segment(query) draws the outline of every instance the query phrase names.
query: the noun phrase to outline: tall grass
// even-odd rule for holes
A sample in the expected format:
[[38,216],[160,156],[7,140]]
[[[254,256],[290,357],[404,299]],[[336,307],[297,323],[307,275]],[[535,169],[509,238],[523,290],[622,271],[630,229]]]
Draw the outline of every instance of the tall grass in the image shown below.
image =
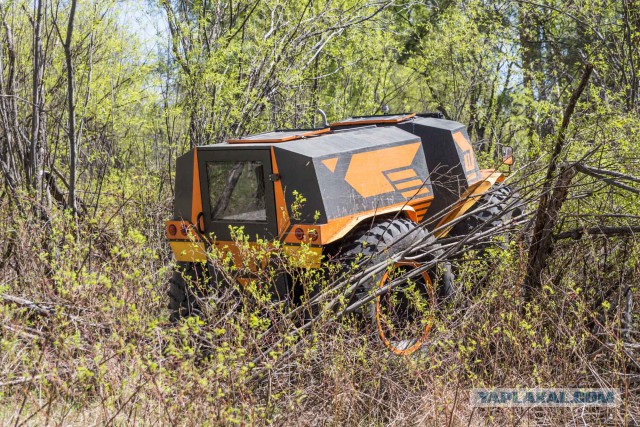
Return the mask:
[[[266,297],[258,285],[249,291],[227,284],[203,300],[202,315],[171,323],[166,308],[167,282],[173,267],[159,218],[152,226],[85,221],[76,222],[63,213],[55,210],[44,224],[14,204],[0,204],[0,221],[4,228],[0,249],[0,389],[0,425],[235,425],[496,425],[635,424],[639,419],[637,340],[637,315],[630,326],[625,319],[627,285],[639,283],[638,243],[623,240],[564,242],[554,256],[543,289],[531,303],[525,303],[520,286],[523,262],[518,244],[490,250],[481,257],[472,251],[457,261],[458,285],[462,290],[439,308],[436,324],[423,351],[407,358],[391,355],[378,340],[375,328],[353,316],[337,321],[331,313],[319,319],[308,332],[292,335],[299,322],[287,318],[287,310]],[[622,391],[623,406],[613,409],[475,409],[469,406],[469,388],[490,387],[612,387]],[[322,286],[327,276],[306,274],[307,287]],[[157,206],[148,206],[149,211],[162,212]],[[301,271],[290,265],[290,272]]]

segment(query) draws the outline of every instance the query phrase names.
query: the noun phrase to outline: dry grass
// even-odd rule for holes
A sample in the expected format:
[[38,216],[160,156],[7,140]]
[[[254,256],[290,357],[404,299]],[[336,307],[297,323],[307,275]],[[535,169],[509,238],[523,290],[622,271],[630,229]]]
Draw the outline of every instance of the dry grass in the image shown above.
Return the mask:
[[[295,339],[287,337],[281,346],[269,347],[288,332],[287,328],[265,334],[267,315],[280,320],[281,313],[259,304],[245,304],[241,310],[230,310],[235,297],[225,295],[211,301],[203,321],[193,318],[172,326],[165,308],[166,283],[171,265],[158,229],[126,228],[117,233],[86,225],[77,230],[68,217],[54,213],[50,222],[34,230],[29,214],[6,205],[0,206],[0,222],[7,225],[0,252],[7,255],[0,266],[0,292],[6,296],[0,304],[0,425],[230,425],[513,425],[619,425],[639,423],[637,348],[630,347],[638,333],[624,334],[624,285],[638,282],[638,244],[632,241],[609,241],[604,250],[602,241],[565,242],[555,256],[542,292],[532,304],[525,304],[520,290],[522,260],[518,248],[491,253],[487,261],[473,259],[471,254],[460,263],[459,278],[464,290],[440,312],[439,319],[424,352],[410,358],[395,357],[384,349],[373,330],[347,319],[337,323],[329,316],[316,325],[291,352]],[[622,390],[624,405],[617,409],[473,409],[468,405],[470,387],[516,387],[611,387]],[[8,296],[22,298],[37,303],[31,306]]]

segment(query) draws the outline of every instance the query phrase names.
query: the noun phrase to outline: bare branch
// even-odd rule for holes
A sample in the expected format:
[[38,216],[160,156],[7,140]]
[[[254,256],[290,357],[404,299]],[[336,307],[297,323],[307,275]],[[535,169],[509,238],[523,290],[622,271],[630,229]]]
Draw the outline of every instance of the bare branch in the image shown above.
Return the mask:
[[578,162],[575,167],[578,171],[601,180],[611,185],[636,194],[640,194],[640,190],[610,178],[608,178],[604,175],[613,176],[622,179],[629,180],[635,182],[640,183],[640,179],[633,176],[624,174],[610,170],[594,168]]
[[601,227],[579,228],[559,233],[553,237],[555,240],[570,239],[578,240],[585,236],[606,236],[610,237],[615,236],[632,236],[640,232],[640,226],[605,226]]

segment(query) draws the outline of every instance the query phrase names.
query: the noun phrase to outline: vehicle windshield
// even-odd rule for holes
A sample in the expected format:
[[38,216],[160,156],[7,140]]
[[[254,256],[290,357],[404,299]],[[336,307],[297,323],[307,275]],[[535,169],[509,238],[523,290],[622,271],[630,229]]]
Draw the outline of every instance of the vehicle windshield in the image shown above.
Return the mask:
[[207,162],[207,173],[209,185],[209,196],[212,220],[255,221],[266,222],[265,192],[262,163],[258,161],[239,161],[237,162]]

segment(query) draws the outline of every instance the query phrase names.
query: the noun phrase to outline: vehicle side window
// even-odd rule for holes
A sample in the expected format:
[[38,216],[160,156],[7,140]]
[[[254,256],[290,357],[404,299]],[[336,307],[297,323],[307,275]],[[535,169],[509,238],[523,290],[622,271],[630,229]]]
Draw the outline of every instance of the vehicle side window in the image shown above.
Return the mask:
[[209,196],[212,220],[224,220],[258,222],[266,222],[265,192],[262,161],[231,161],[229,162],[207,162],[207,175],[209,186]]

